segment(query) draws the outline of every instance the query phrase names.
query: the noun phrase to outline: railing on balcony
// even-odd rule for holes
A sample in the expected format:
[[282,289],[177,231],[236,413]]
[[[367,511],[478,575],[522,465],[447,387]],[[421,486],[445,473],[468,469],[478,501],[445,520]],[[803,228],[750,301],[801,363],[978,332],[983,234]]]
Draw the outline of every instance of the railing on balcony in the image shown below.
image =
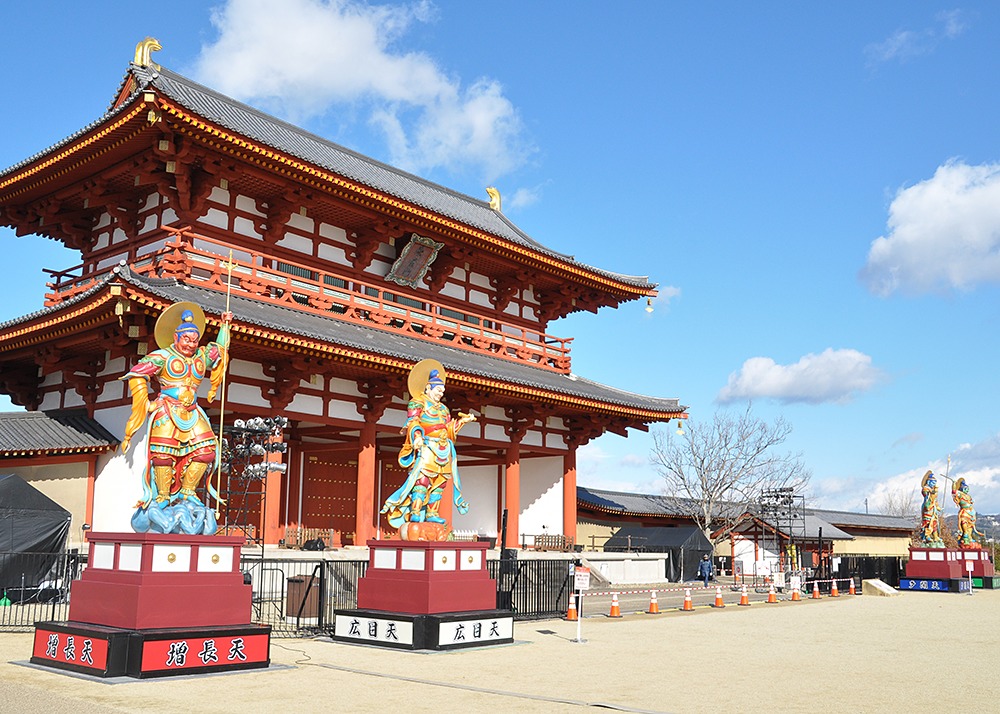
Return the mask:
[[[201,287],[225,292],[229,286],[235,294],[304,311],[485,354],[561,373],[570,372],[570,338],[563,338],[497,321],[494,317],[453,309],[400,294],[354,278],[254,251],[233,250],[231,264],[229,257],[231,246],[223,242],[182,229],[168,229],[168,239],[160,249],[145,255],[129,267],[134,273],[154,277],[172,277],[196,283]],[[82,265],[65,271],[48,271],[52,277],[46,299],[46,306],[56,305],[90,288],[108,273],[73,278],[72,273],[81,271]]]

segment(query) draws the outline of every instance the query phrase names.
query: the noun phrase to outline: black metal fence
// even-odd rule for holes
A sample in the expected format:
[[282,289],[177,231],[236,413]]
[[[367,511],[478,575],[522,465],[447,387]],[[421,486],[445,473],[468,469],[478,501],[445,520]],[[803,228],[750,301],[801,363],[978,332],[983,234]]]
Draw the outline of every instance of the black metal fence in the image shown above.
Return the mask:
[[[245,554],[241,559],[241,568],[251,587],[252,618],[254,622],[271,625],[274,637],[294,637],[333,632],[335,610],[357,608],[357,584],[367,568],[367,561],[284,558],[267,558]],[[70,583],[79,576],[87,557],[73,551],[63,554],[0,554],[0,563],[13,566],[0,571],[10,574],[21,564],[27,573],[44,558],[51,562],[45,578],[38,582],[24,582],[14,574],[0,584],[0,631],[32,631],[36,621],[68,619]],[[570,561],[562,560],[487,560],[488,573],[497,581],[497,608],[513,610],[515,621],[562,616],[566,612],[570,590]]]
[[839,579],[854,578],[856,587],[860,587],[861,581],[865,579],[879,579],[891,586],[898,587],[901,578],[905,572],[907,558],[891,556],[841,555],[834,558],[839,561],[836,568],[831,568],[829,577]]
[[63,553],[0,553],[0,631],[31,631],[36,621],[49,620],[65,620],[68,614],[69,584],[78,577],[87,559],[74,549]]

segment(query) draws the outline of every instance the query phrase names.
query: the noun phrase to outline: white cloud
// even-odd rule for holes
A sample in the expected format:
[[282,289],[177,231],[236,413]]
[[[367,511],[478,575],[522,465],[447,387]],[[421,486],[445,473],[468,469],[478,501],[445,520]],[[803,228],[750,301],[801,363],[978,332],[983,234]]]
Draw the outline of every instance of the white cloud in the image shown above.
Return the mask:
[[599,442],[592,441],[577,450],[577,481],[578,485],[597,489],[647,494],[659,494],[663,492],[663,480],[651,470],[648,457],[629,453],[619,457],[604,449]]
[[937,25],[919,30],[898,30],[882,41],[868,45],[865,50],[870,65],[894,61],[904,63],[913,58],[932,53],[938,46],[942,39],[954,40],[963,33],[968,26],[965,14],[958,9],[939,13],[935,18]]
[[662,286],[657,288],[658,293],[656,297],[652,298],[650,304],[655,310],[660,309],[669,309],[670,304],[673,299],[681,296],[681,288],[670,286]]
[[531,187],[523,187],[515,190],[510,199],[503,199],[503,208],[519,209],[528,207],[538,202],[541,198],[544,184]]
[[[975,444],[963,444],[951,456],[950,466],[944,457],[882,480],[871,487],[867,495],[871,504],[877,503],[889,493],[915,494],[916,503],[920,502],[919,489],[924,473],[930,469],[940,476],[947,473],[952,480],[962,477],[969,483],[970,492],[975,502],[975,508],[980,513],[995,514],[1000,513],[1000,433]],[[954,514],[957,508],[953,503],[950,493],[951,485],[943,476],[939,481],[939,500],[945,508],[945,515]]]
[[299,123],[336,107],[341,112],[361,111],[385,138],[393,164],[414,172],[439,167],[457,171],[474,170],[486,183],[522,164],[533,150],[524,140],[520,116],[495,79],[481,78],[464,87],[458,78],[449,76],[428,54],[398,50],[397,45],[414,23],[432,21],[435,9],[429,2],[376,6],[353,0],[229,0],[212,15],[219,37],[203,47],[194,72],[199,79],[222,92]]
[[932,178],[898,191],[889,208],[888,235],[873,240],[861,278],[869,290],[884,297],[896,291],[913,294],[947,290],[969,290],[979,284],[1000,282],[1000,163],[973,166],[953,159],[939,167]]
[[727,385],[718,393],[717,401],[723,403],[760,398],[772,399],[785,403],[797,402],[815,404],[831,402],[845,403],[858,394],[872,389],[885,378],[883,372],[872,365],[871,357],[856,350],[829,348],[819,354],[807,354],[794,364],[782,365],[767,357],[755,357],[747,360],[738,371],[730,375]]

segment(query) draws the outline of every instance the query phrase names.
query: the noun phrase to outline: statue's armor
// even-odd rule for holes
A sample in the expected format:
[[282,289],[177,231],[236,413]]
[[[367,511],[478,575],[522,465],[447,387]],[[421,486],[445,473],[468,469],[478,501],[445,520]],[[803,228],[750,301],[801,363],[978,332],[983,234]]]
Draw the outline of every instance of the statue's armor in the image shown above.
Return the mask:
[[178,460],[197,451],[210,448],[214,451],[215,439],[209,420],[197,403],[197,389],[208,372],[220,358],[220,351],[214,342],[201,347],[189,358],[182,355],[171,346],[151,353],[141,360],[127,377],[144,378],[155,375],[160,385],[160,392],[150,411],[149,446],[150,456],[161,454],[168,455]]

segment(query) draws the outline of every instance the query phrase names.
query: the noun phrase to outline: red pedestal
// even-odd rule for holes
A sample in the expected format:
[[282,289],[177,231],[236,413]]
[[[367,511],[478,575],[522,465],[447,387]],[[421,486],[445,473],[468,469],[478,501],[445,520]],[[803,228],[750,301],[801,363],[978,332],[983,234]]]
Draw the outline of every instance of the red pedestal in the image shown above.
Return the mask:
[[251,624],[251,587],[244,584],[240,563],[241,537],[114,533],[89,533],[90,548],[87,567],[79,580],[72,582],[68,622],[37,622],[31,661],[36,664],[101,677],[157,677],[259,668],[269,666],[270,626]]
[[497,595],[496,581],[490,578],[486,568],[486,542],[439,542],[388,540],[369,540],[370,560],[365,576],[358,583],[358,609],[410,614],[432,614],[495,610]]
[[88,564],[80,579],[72,583],[69,616],[71,622],[135,630],[159,628],[185,628],[245,625],[251,622],[251,587],[244,584],[240,566],[240,547],[244,539],[236,536],[196,536],[91,532],[87,535],[90,545]]
[[927,548],[911,547],[909,560],[906,567],[906,577],[918,579],[957,579],[969,577],[968,563],[972,564],[972,577],[993,577],[994,567],[988,551],[979,549],[943,548]]

